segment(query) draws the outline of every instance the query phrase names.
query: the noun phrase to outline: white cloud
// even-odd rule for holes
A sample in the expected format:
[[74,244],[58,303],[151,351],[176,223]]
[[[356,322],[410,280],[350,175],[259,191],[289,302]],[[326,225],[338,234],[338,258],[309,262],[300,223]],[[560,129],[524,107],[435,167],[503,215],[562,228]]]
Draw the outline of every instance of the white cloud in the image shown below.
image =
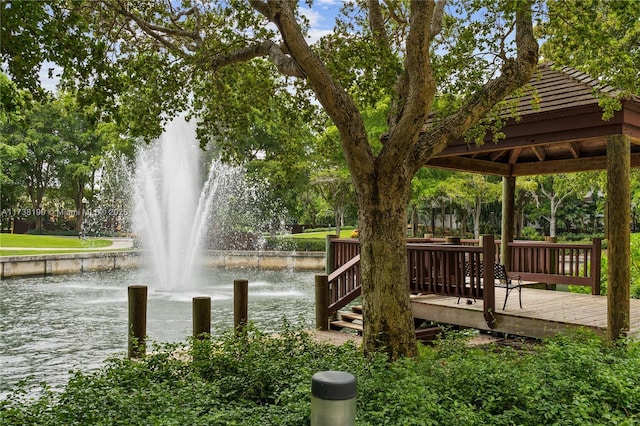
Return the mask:
[[337,10],[342,3],[345,1],[341,0],[315,0],[313,4],[329,7],[335,8]]
[[317,29],[311,28],[308,33],[307,37],[307,41],[309,44],[313,44],[316,42],[323,36],[331,33],[333,31],[330,29]]
[[310,8],[305,5],[301,5],[300,13],[308,19],[310,26],[307,41],[312,44],[316,42],[321,37],[332,32],[335,21],[335,17],[339,9],[340,2],[333,0],[316,0],[314,3],[313,8]]

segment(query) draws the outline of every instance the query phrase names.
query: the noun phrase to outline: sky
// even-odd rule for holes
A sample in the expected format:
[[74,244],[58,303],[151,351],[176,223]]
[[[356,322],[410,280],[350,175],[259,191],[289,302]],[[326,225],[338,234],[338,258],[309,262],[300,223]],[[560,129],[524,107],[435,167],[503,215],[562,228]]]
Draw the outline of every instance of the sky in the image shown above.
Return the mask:
[[342,0],[315,0],[312,9],[308,8],[304,2],[301,2],[301,12],[310,21],[309,42],[312,43],[316,41],[321,37],[331,32],[335,22],[335,17],[339,10]]

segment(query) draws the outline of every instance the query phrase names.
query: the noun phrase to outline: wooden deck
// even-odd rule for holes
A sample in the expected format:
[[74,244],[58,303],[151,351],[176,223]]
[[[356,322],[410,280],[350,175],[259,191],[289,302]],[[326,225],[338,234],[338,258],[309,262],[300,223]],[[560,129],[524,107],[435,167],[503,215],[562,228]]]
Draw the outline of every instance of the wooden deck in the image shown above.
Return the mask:
[[[518,304],[517,290],[511,292],[505,311],[501,309],[504,298],[504,288],[495,288],[497,325],[493,330],[512,335],[540,338],[552,335],[569,328],[585,327],[606,335],[607,325],[607,297],[556,291],[526,288],[522,288],[522,310]],[[433,321],[443,324],[453,324],[485,330],[489,329],[483,315],[483,303],[481,298],[472,304],[467,304],[465,298],[461,299],[459,305],[457,297],[433,295],[412,296],[411,301],[413,313],[415,317]],[[640,338],[640,300],[631,298],[631,308],[630,329],[627,335],[636,338]]]

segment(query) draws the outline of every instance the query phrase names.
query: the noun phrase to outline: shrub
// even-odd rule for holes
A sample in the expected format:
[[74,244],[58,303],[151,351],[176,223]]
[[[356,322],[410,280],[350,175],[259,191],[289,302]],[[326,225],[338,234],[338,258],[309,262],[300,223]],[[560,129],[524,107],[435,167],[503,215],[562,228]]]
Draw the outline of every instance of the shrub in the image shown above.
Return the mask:
[[[630,285],[630,294],[632,298],[640,299],[640,234],[631,234],[630,239],[630,276],[631,280]],[[608,277],[607,273],[608,269],[608,256],[603,252],[601,267],[601,294],[605,295],[607,291]],[[572,285],[571,290],[578,292],[584,292]]]
[[322,239],[312,238],[301,238],[279,237],[274,238],[267,238],[263,247],[264,250],[296,251],[325,251],[326,242]]
[[570,241],[585,242],[589,243],[593,241],[594,238],[599,238],[604,241],[604,235],[600,233],[564,233],[564,234],[559,235],[558,241]]
[[640,341],[622,341],[612,345],[590,332],[580,331],[561,335],[538,344],[521,343],[513,346],[468,347],[464,334],[448,332],[432,346],[422,346],[416,359],[404,359],[391,363],[381,354],[364,358],[360,349],[349,343],[339,347],[315,342],[305,333],[285,325],[280,336],[269,336],[250,326],[239,335],[229,332],[211,341],[195,342],[191,346],[170,344],[158,347],[140,362],[112,357],[98,372],[76,374],[59,394],[46,389],[38,399],[28,400],[24,384],[0,403],[0,424],[15,425],[153,424],[226,425],[309,425],[311,377],[316,371],[331,370],[349,371],[358,378],[356,425],[423,425],[458,424],[466,425],[557,424],[634,424],[640,421]]
[[39,230],[33,229],[26,232],[26,234],[33,235],[37,235],[60,236],[73,236],[78,237],[78,230],[45,230],[47,229]]
[[521,238],[520,239],[526,240],[539,241],[543,241],[544,237],[538,233],[538,232],[535,228],[531,227],[524,227],[522,230]]
[[[331,232],[336,230],[336,228],[334,227],[325,227],[323,228],[311,228],[303,230],[303,233],[328,232]],[[346,225],[348,226],[340,226],[341,230],[351,230],[356,229],[356,226]]]

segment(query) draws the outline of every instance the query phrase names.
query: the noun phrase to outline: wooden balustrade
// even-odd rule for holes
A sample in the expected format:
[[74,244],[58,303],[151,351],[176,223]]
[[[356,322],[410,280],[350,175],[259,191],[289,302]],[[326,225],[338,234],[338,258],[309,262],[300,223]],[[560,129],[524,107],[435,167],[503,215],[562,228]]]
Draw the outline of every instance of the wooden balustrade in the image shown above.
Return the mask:
[[332,266],[330,273],[337,270],[355,257],[359,255],[360,249],[359,240],[350,238],[333,238],[329,241],[332,246],[332,251],[334,256],[333,261],[328,261]]
[[[434,294],[483,300],[486,323],[492,326],[495,307],[494,280],[494,268],[478,268],[483,259],[491,259],[500,264],[499,243],[490,235],[483,237],[482,245],[478,240],[461,240],[459,244],[446,244],[444,239],[407,239],[407,250],[409,273],[408,291],[413,293]],[[518,274],[522,280],[544,283],[590,286],[593,294],[600,294],[601,241],[595,238],[592,244],[580,244],[519,241],[509,242],[513,264],[508,269],[510,273]],[[329,302],[329,316],[333,314],[359,296],[361,292],[359,242],[355,239],[331,238],[330,243],[333,256],[327,263],[332,270],[328,278]]]
[[360,269],[360,255],[358,254],[347,262],[342,265],[329,275],[328,279],[329,291],[329,314],[332,315],[340,309],[345,306],[356,298],[361,294]]
[[600,294],[601,268],[601,239],[594,239],[591,244],[553,243],[525,241],[516,241],[509,243],[511,254],[511,263],[509,271],[519,275],[523,281],[532,281],[553,284],[561,284],[590,286],[594,295]]
[[495,259],[495,247],[493,235],[483,236],[483,246],[436,244],[408,244],[407,249],[409,268],[409,289],[412,293],[425,294],[433,294],[456,297],[478,299],[482,300],[485,319],[490,327],[494,324],[495,301],[494,288],[494,268],[480,268],[483,259]]
[[[435,294],[469,298],[482,299],[484,303],[485,317],[490,325],[493,321],[492,314],[495,310],[495,300],[493,288],[494,278],[492,268],[488,268],[480,275],[480,262],[484,259],[495,259],[495,247],[493,235],[483,237],[484,246],[436,244],[407,244],[407,250],[409,273],[408,291],[414,293]],[[329,296],[329,315],[333,314],[356,298],[361,294],[360,269],[360,256],[358,255],[343,263],[347,252],[352,252],[354,245],[352,240],[333,239],[332,243],[336,244],[333,250],[336,257],[340,257],[340,261],[334,261],[333,265],[340,265],[328,276]],[[490,284],[483,287],[483,281]]]
[[[561,284],[587,286],[592,288],[592,294],[600,294],[601,240],[595,238],[591,244],[555,243],[532,241],[515,241],[509,243],[512,262],[507,268],[509,272],[520,275],[522,280],[552,284]],[[332,239],[334,253],[333,270],[336,270],[359,254],[359,242],[354,239]],[[442,238],[407,238],[408,245],[423,244],[444,244],[446,240]],[[461,239],[460,244],[464,246],[479,246],[479,240],[471,239]],[[495,247],[495,263],[502,263],[500,257],[500,241],[494,241]]]

